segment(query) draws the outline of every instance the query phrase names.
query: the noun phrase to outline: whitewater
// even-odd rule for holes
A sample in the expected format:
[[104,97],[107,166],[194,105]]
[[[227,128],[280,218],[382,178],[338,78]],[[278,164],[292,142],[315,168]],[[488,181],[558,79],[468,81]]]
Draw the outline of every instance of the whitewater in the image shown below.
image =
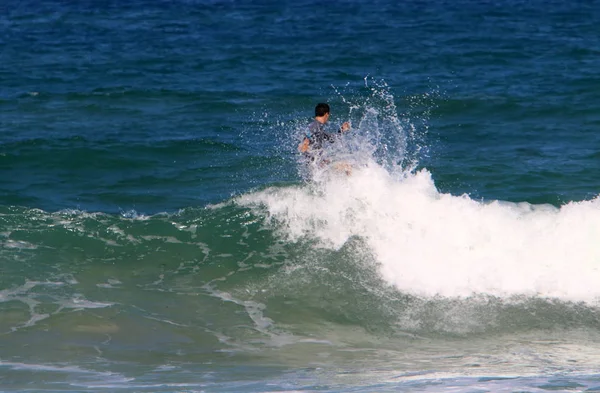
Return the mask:
[[[559,206],[495,200],[474,199],[469,194],[455,195],[438,191],[432,173],[426,168],[419,167],[418,156],[409,152],[409,146],[417,144],[418,128],[398,114],[393,97],[386,86],[371,87],[371,95],[359,103],[350,102],[349,116],[358,125],[339,142],[328,147],[326,158],[333,163],[304,169],[306,182],[291,187],[271,187],[239,196],[233,201],[240,206],[252,208],[255,213],[264,217],[267,225],[287,241],[294,242],[310,239],[314,246],[337,250],[354,237],[363,239],[367,252],[383,278],[399,291],[428,298],[442,297],[461,298],[488,296],[518,302],[526,298],[542,298],[596,305],[600,292],[595,284],[600,280],[600,249],[596,241],[600,232],[600,202],[598,198],[582,201],[572,201]],[[353,167],[350,175],[338,168],[340,163]]]
[[292,241],[307,237],[317,240],[319,246],[337,249],[355,235],[365,239],[377,262],[382,276],[400,290],[423,296],[467,297],[473,295],[487,295],[505,298],[531,296],[595,303],[600,293],[595,287],[600,277],[598,266],[600,251],[596,243],[600,229],[599,200],[568,203],[558,208],[550,205],[473,200],[467,195],[455,195],[438,193],[430,173],[424,169],[397,179],[373,162],[353,171],[351,176],[334,176],[323,183],[285,189],[273,188],[240,197],[236,201],[241,205],[263,209],[269,222],[275,225],[283,236]]

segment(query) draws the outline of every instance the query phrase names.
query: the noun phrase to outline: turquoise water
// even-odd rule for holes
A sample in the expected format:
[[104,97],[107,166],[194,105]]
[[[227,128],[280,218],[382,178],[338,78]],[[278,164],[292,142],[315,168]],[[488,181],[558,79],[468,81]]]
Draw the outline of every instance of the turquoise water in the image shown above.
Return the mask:
[[[519,1],[477,2],[359,1],[258,3],[218,1],[69,2],[56,0],[6,1],[0,7],[0,391],[237,392],[490,392],[597,391],[600,387],[600,310],[598,306],[600,210],[598,198],[600,69],[600,6],[597,2]],[[325,152],[333,166],[307,167],[296,151],[318,101],[332,105],[331,128],[350,120],[353,129]],[[350,174],[336,169],[340,162],[351,167]]]

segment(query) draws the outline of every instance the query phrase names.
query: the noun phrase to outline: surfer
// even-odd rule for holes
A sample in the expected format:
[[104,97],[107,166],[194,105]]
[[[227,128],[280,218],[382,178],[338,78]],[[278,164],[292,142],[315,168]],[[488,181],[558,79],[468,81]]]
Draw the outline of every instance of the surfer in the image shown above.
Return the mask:
[[330,108],[328,104],[324,103],[318,103],[315,108],[315,115],[314,120],[308,125],[308,132],[298,147],[298,149],[306,158],[310,162],[316,163],[320,165],[328,164],[330,160],[327,160],[322,157],[323,151],[323,143],[325,142],[334,143],[341,134],[350,130],[350,123],[345,121],[336,133],[327,133],[324,129],[327,122],[330,116]]

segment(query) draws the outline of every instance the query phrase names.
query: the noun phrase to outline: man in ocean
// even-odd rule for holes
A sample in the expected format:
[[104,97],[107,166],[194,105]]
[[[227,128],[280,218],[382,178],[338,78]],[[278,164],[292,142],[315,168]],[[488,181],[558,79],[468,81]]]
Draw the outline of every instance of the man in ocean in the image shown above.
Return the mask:
[[315,108],[315,115],[314,120],[308,125],[308,133],[298,147],[298,150],[311,162],[316,162],[319,164],[326,164],[330,162],[322,158],[323,143],[326,141],[333,144],[341,134],[350,130],[350,122],[344,122],[337,132],[337,134],[325,132],[324,128],[330,116],[330,108],[328,104],[324,103],[319,103]]

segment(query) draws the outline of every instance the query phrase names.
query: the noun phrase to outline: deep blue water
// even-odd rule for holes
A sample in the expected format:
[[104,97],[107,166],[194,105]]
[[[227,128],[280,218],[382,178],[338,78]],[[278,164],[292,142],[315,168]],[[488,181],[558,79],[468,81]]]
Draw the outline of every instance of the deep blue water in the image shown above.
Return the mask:
[[[600,75],[600,2],[596,1],[312,1],[114,1],[4,0],[0,8],[0,269],[0,390],[102,390],[117,387],[134,391],[172,391],[178,387],[192,391],[430,391],[438,378],[444,388],[468,391],[575,389],[597,386],[595,357],[580,355],[580,348],[597,348],[597,293],[586,280],[596,272],[598,220],[595,199],[600,189]],[[366,145],[378,171],[361,178],[362,157],[348,185],[318,180],[316,191],[295,150],[318,102],[331,103],[331,129],[349,119],[355,159]],[[469,283],[466,291],[489,302],[464,301],[464,290],[440,284],[431,268],[431,280],[414,286],[389,273],[422,263],[446,264],[456,256],[455,272]],[[530,284],[492,284],[495,277],[519,276],[518,265],[533,266]],[[341,377],[362,369],[361,356],[348,360],[344,351],[369,351],[370,369],[355,380]],[[468,274],[494,258],[502,258],[511,274],[489,268],[473,278]],[[415,229],[422,254],[394,248],[412,235],[403,228]],[[371,190],[354,201],[335,199],[330,191]],[[514,385],[474,379],[472,375],[518,378]],[[489,203],[510,206],[509,211],[484,213]],[[401,209],[416,194],[433,198]],[[194,316],[175,310],[183,297]],[[300,204],[311,191],[323,198]],[[509,356],[496,352],[506,339]],[[31,379],[38,369],[52,375]],[[543,359],[560,358],[545,369]],[[188,372],[205,373],[200,379],[189,378]],[[484,364],[478,375],[469,364]],[[417,173],[431,174],[431,185]],[[452,218],[457,208],[464,221]],[[424,339],[415,343],[402,334]],[[530,340],[539,346],[522,348]]]
[[340,122],[349,109],[337,97],[334,89],[360,90],[365,76],[386,82],[399,105],[398,112],[427,125],[425,140],[430,154],[420,157],[422,166],[431,168],[445,190],[489,198],[559,203],[594,196],[598,185],[590,175],[598,169],[595,155],[598,93],[598,8],[589,2],[461,2],[426,4],[419,2],[334,2],[317,6],[309,2],[253,5],[233,2],[99,2],[10,1],[2,7],[2,132],[4,204],[30,205],[50,210],[78,207],[87,210],[112,211],[134,209],[152,212],[204,205],[257,185],[295,178],[287,153],[280,150],[290,132],[276,123],[310,118],[315,102],[330,100],[334,106],[334,118]]

